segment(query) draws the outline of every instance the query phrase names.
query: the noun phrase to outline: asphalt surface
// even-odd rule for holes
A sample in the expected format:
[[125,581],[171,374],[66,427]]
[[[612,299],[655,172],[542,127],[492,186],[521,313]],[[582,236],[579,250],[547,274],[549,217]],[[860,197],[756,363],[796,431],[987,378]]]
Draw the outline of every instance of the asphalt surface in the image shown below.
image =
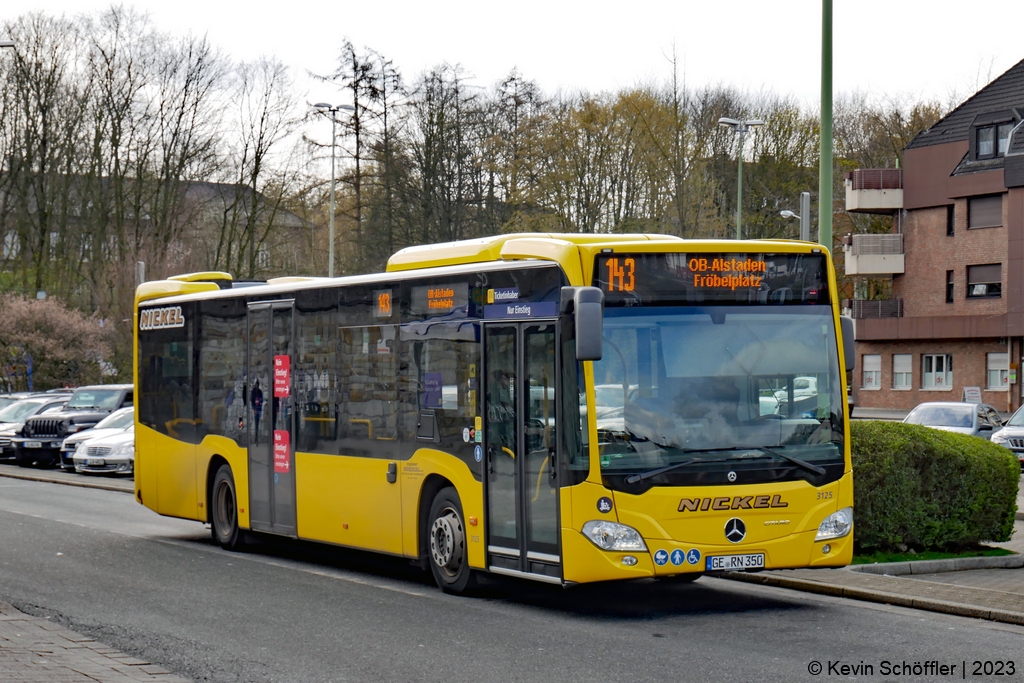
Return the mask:
[[[0,600],[194,681],[702,681],[721,678],[733,681],[810,680],[847,677],[829,673],[828,663],[871,664],[878,681],[882,661],[966,663],[1015,660],[1016,680],[1024,679],[1024,627],[709,578],[687,585],[651,581],[564,589],[493,579],[473,598],[445,596],[404,560],[292,543],[264,543],[242,553],[227,553],[214,546],[202,524],[158,517],[124,493],[2,478],[0,482]],[[938,680],[935,676],[909,674],[897,680]],[[811,676],[814,661],[822,664],[823,674]]]

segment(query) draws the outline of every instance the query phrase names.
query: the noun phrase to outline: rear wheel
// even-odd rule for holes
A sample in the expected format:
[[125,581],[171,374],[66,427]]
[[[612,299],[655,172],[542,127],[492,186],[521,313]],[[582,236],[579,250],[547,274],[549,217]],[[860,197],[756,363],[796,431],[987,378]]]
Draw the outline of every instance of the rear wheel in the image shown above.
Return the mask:
[[242,533],[238,527],[236,490],[230,465],[224,464],[218,470],[214,478],[211,494],[211,532],[214,539],[223,549],[232,550],[242,545],[243,539]]
[[428,535],[427,550],[429,564],[437,585],[446,593],[459,594],[475,586],[475,573],[469,568],[464,519],[458,494],[453,487],[447,487],[438,492],[432,503],[429,514],[427,531]]

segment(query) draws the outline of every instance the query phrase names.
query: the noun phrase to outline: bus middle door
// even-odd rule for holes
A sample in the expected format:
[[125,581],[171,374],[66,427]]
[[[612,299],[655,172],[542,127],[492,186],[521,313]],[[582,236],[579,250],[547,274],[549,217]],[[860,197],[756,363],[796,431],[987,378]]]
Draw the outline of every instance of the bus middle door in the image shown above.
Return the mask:
[[294,404],[291,359],[294,346],[293,301],[251,304],[248,309],[249,340],[248,357],[248,445],[250,506],[250,523],[253,530],[292,536],[297,536],[294,443]]

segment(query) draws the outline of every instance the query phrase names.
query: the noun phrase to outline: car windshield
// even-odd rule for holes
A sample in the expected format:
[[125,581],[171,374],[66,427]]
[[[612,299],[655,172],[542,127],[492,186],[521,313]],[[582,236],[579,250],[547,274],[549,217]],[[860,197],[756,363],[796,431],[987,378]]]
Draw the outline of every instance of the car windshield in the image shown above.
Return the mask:
[[[843,408],[845,401],[838,375],[838,355],[830,307],[786,306],[751,308],[733,306],[606,308],[604,326],[604,356],[594,367],[598,405],[624,405],[623,415],[603,420],[600,409],[596,412],[603,475],[632,475],[688,463],[675,472],[684,478],[705,466],[742,460],[752,468],[786,465],[785,457],[775,457],[774,450],[816,465],[841,465],[843,461]],[[678,484],[686,482],[667,474],[653,483]]]
[[977,409],[974,405],[921,405],[916,408],[906,417],[905,422],[912,424],[916,424],[928,426],[936,426],[962,428],[973,428],[973,415]]
[[0,422],[23,422],[26,418],[35,414],[44,401],[40,400],[22,400],[0,409]]
[[117,408],[121,394],[120,390],[106,390],[98,389],[96,390],[82,390],[76,391],[67,404],[66,408],[70,410],[75,409],[87,409],[91,408],[102,409],[112,409]]
[[105,418],[95,425],[94,429],[123,429],[133,424],[134,420],[134,413],[133,409],[127,409],[122,411],[118,411]]
[[1024,427],[1024,408],[1019,409],[1006,421],[1005,426]]
[[21,400],[16,397],[8,396],[0,396],[0,410],[1,410]]

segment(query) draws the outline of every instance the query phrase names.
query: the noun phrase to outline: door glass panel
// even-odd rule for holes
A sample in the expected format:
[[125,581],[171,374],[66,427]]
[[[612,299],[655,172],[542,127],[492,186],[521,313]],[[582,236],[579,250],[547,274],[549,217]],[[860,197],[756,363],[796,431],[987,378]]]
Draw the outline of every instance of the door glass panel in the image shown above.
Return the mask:
[[551,554],[557,552],[558,529],[557,516],[557,480],[554,462],[557,452],[556,428],[555,349],[555,325],[527,326],[524,330],[524,387],[528,387],[528,395],[524,395],[524,445],[525,487],[524,494],[528,543],[527,549]]
[[270,476],[272,452],[270,441],[270,411],[266,409],[266,400],[272,392],[270,381],[270,306],[249,308],[249,364],[247,380],[248,389],[247,426],[249,458],[250,519],[253,529],[269,531],[272,522]]
[[271,418],[273,425],[273,472],[271,482],[273,490],[273,526],[276,533],[293,534],[296,526],[295,513],[295,502],[293,438],[293,409],[294,401],[292,387],[291,357],[292,345],[292,308],[274,308],[273,313],[273,379],[271,407]]
[[489,544],[518,549],[519,543],[516,502],[517,412],[515,389],[515,375],[517,364],[517,328],[513,326],[486,327],[485,345],[486,417],[487,489]]

